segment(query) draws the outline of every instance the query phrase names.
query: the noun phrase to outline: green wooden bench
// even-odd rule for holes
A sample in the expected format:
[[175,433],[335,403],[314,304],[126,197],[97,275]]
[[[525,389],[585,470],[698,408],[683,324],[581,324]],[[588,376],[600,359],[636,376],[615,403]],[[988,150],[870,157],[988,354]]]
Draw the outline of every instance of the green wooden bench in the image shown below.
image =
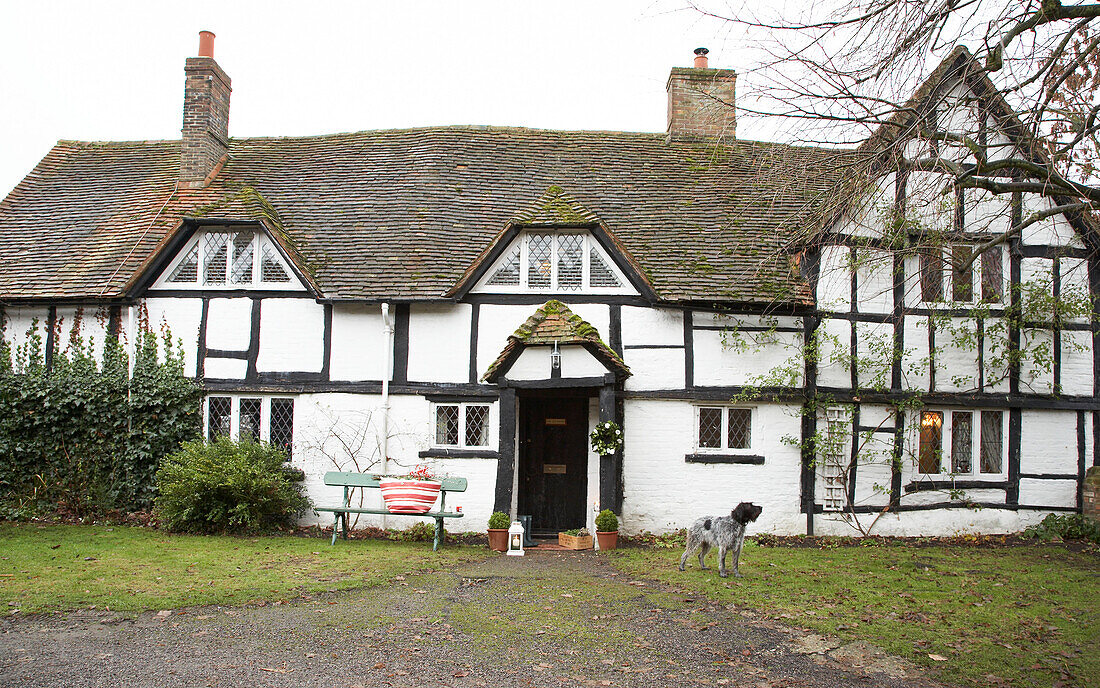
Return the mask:
[[315,512],[332,512],[335,518],[332,541],[333,546],[342,527],[343,538],[347,539],[349,514],[376,514],[434,518],[436,522],[433,551],[437,550],[443,542],[443,524],[445,518],[461,518],[464,514],[457,512],[447,512],[445,505],[447,492],[464,492],[467,488],[467,480],[463,478],[443,478],[439,502],[439,510],[418,514],[395,514],[383,508],[361,508],[351,506],[351,491],[355,488],[379,488],[382,476],[367,473],[347,472],[326,472],[324,479],[326,485],[343,487],[343,500],[341,505],[313,507]]

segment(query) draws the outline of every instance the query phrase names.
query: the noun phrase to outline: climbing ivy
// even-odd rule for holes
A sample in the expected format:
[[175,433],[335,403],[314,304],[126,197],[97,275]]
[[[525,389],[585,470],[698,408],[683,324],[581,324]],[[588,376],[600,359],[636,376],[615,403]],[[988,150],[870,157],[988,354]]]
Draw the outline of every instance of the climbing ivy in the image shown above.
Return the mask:
[[33,322],[22,343],[12,346],[0,321],[0,516],[27,517],[56,511],[79,518],[119,511],[150,509],[155,495],[155,473],[163,457],[176,450],[181,442],[200,435],[200,389],[184,375],[182,353],[166,329],[158,336],[143,322],[135,342],[133,367],[118,337],[107,337],[97,358],[92,341],[81,337],[82,313],[78,311],[70,330],[67,344],[53,353],[48,370],[38,321]]

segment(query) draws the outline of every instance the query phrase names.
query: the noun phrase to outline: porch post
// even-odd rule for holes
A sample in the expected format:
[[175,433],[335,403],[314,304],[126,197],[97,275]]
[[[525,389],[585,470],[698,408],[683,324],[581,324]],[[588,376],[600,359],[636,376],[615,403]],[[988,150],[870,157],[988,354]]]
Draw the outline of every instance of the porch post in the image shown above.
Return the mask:
[[[622,451],[620,450],[611,455],[600,456],[600,487],[599,492],[601,509],[612,509],[618,513],[621,508],[621,494],[619,477]],[[615,385],[612,381],[600,387],[599,396],[599,422],[614,421],[621,426],[622,420],[616,408],[616,400]]]
[[511,515],[512,493],[515,466],[516,406],[516,389],[511,387],[501,386],[499,397],[499,414],[498,467],[496,483],[494,511],[500,511]]

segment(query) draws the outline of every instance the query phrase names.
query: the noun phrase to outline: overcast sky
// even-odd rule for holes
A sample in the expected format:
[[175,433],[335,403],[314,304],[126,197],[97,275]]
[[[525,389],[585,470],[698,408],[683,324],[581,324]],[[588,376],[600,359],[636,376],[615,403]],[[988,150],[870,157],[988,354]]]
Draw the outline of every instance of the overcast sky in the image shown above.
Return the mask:
[[[726,25],[703,18],[674,0],[588,1],[336,2],[207,2],[37,2],[0,0],[0,95],[0,197],[10,191],[58,139],[91,140],[178,139],[181,130],[184,58],[197,54],[199,29],[216,33],[215,58],[232,79],[231,137],[304,135],[433,125],[486,124],[562,129],[665,131],[665,83],[671,66],[691,66],[694,47],[710,47],[711,67],[739,68],[738,39]],[[744,127],[739,121],[738,137],[769,138]]]

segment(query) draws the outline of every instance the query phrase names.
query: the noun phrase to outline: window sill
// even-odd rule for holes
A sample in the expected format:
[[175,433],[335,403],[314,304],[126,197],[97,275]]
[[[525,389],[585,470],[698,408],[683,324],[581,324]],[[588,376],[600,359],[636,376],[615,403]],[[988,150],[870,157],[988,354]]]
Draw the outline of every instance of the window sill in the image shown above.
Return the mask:
[[763,465],[765,461],[764,456],[758,455],[741,454],[697,453],[695,454],[687,454],[684,460],[688,463],[713,464],[734,464]]
[[424,449],[418,453],[419,458],[490,458],[495,459],[500,457],[499,452],[486,448],[469,449],[451,448],[441,448]]

